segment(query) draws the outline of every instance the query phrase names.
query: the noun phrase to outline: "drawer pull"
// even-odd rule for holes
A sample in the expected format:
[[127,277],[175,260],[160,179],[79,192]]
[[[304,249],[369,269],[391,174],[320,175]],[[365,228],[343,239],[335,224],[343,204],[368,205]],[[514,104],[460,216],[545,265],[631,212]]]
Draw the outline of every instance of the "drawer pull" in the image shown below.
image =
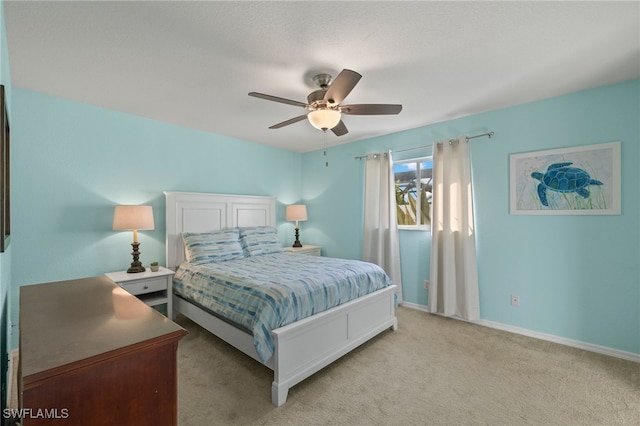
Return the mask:
[[145,290],[149,288],[148,285],[146,285],[143,287]]

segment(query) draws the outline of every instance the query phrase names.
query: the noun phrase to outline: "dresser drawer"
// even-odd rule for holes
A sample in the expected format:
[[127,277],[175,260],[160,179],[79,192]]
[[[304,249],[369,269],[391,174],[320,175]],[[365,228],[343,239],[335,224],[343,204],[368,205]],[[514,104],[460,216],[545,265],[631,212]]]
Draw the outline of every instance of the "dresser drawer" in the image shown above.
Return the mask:
[[121,284],[122,287],[132,295],[137,295],[160,291],[167,290],[167,277],[160,277],[153,279],[147,279],[143,280],[126,282]]

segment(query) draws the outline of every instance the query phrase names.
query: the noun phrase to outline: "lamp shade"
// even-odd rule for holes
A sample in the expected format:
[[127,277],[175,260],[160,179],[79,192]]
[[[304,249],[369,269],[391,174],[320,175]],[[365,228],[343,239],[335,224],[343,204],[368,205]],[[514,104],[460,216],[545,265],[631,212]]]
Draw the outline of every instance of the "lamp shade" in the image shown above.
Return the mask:
[[152,206],[136,205],[119,205],[115,207],[113,223],[113,230],[154,230],[154,222]]
[[307,212],[306,205],[288,205],[286,211],[286,221],[307,221]]
[[328,130],[334,128],[340,122],[341,118],[341,114],[339,111],[330,109],[318,109],[320,110],[315,110],[308,113],[307,117],[310,123],[316,128],[322,130]]

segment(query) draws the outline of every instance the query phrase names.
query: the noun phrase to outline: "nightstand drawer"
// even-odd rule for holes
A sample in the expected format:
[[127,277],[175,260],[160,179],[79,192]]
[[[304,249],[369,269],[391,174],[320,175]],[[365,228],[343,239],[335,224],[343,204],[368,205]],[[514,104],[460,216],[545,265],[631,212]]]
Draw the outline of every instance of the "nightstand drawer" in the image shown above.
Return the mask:
[[122,283],[121,286],[132,295],[137,295],[149,293],[159,291],[167,290],[167,277],[160,277],[155,279],[149,279],[137,281]]
[[[107,277],[131,294],[136,296],[149,306],[159,306],[159,311],[169,316],[172,316],[172,299],[171,290],[174,271],[160,266],[158,271],[154,272],[147,270],[141,273],[129,273],[124,271],[105,273]],[[166,305],[166,311],[162,309],[162,305]]]

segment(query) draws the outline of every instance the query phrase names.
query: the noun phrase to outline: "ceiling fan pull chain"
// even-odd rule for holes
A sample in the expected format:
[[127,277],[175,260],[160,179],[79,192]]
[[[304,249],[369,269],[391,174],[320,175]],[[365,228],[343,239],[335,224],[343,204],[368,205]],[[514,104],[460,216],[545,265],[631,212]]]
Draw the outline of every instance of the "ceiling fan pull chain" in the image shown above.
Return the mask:
[[327,130],[325,129],[323,130],[324,138],[324,149],[325,163],[325,167],[328,167],[328,154],[327,139],[327,135],[326,137]]

